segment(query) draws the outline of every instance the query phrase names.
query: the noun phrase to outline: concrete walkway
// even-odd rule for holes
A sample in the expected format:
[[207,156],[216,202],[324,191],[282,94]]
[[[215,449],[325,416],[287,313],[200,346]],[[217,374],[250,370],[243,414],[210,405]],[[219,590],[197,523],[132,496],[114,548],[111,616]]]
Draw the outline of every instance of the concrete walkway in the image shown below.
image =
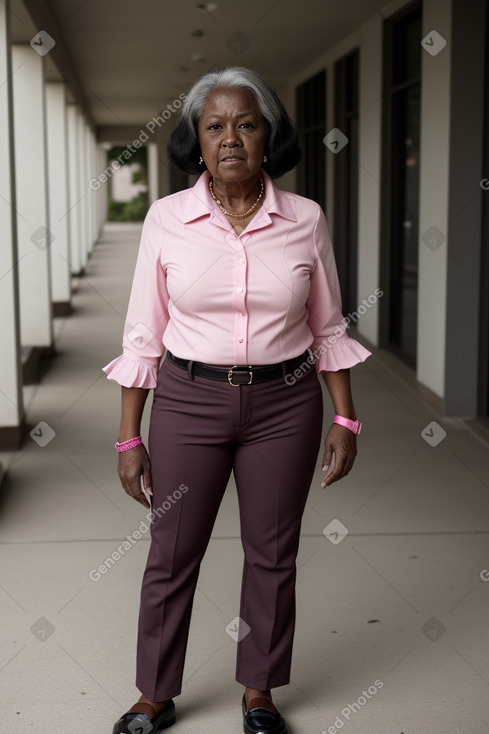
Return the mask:
[[[377,353],[351,371],[356,408],[364,422],[356,465],[348,477],[324,491],[320,486],[320,461],[304,517],[298,568],[298,616],[291,684],[275,690],[275,703],[289,722],[290,734],[452,734],[489,732],[488,598],[489,594],[489,447],[459,420],[442,420],[382,354]],[[78,278],[72,316],[56,320],[57,356],[40,385],[25,390],[29,428],[36,429],[19,452],[0,455],[0,462],[10,471],[1,488],[0,536],[1,540],[0,605],[3,638],[0,667],[3,730],[11,732],[110,734],[114,722],[138,697],[134,684],[136,629],[140,584],[149,544],[144,525],[146,510],[125,495],[117,480],[115,443],[119,418],[119,387],[106,379],[100,368],[120,353],[121,335],[140,230],[137,225],[108,225],[82,278]],[[242,732],[240,705],[242,688],[234,679],[236,646],[232,630],[238,611],[242,556],[234,482],[228,487],[202,568],[194,608],[182,696],[177,698],[177,732],[227,734]],[[129,535],[132,539],[118,561],[104,573],[94,573]],[[329,396],[325,392],[325,431],[333,416]],[[133,535],[143,520],[142,538]]]

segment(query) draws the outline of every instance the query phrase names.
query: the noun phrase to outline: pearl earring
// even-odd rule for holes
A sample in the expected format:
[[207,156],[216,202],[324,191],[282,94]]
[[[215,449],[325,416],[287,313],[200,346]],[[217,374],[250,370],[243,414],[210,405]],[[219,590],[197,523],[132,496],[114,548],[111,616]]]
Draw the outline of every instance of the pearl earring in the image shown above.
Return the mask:
[[199,165],[202,165],[203,161],[202,155],[201,157],[200,155],[199,161]]
[[268,160],[266,155],[264,155],[263,162],[267,162],[267,160]]

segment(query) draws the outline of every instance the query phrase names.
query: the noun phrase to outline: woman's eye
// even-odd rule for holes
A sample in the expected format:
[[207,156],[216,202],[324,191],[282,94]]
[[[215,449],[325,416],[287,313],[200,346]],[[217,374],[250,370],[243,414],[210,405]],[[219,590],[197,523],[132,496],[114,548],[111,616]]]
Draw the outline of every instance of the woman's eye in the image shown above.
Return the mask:
[[[243,128],[248,129],[254,128],[254,125],[248,122],[244,122],[239,125],[239,127]],[[210,125],[208,129],[212,131],[219,130],[217,129],[222,129],[222,127],[219,123],[215,123],[215,124]]]

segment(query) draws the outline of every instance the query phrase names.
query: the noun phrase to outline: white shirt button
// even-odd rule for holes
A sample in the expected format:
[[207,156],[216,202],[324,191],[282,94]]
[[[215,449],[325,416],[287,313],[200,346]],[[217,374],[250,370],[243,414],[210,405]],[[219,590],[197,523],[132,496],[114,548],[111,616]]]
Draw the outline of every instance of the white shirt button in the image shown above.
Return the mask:
[[239,338],[238,341],[240,343],[242,343],[243,342],[243,338]]
[[241,292],[239,293],[243,292],[244,288],[243,287],[239,287],[237,290],[239,291],[237,292]]
[[246,313],[242,313],[240,314],[244,317],[246,317]]
[[242,258],[240,258],[239,261],[240,264],[244,264],[245,262],[246,261]]

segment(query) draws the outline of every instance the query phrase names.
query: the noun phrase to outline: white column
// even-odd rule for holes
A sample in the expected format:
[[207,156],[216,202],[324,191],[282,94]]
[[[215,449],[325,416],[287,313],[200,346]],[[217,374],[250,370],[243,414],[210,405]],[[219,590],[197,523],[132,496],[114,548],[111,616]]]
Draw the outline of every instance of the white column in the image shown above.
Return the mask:
[[86,192],[86,213],[85,211],[87,230],[87,256],[90,256],[94,246],[92,217],[93,201],[93,192],[88,185],[91,178],[91,132],[90,127],[85,120],[84,127],[84,144],[85,148],[84,163],[84,188]]
[[2,315],[1,338],[0,381],[0,448],[17,448],[21,439],[21,425],[23,418],[20,345],[20,319],[19,308],[16,227],[16,205],[14,171],[13,120],[12,101],[12,73],[10,51],[9,4],[8,0],[6,5],[0,2],[0,79],[5,81],[0,86],[0,159],[3,163],[0,167],[0,300],[0,311]]
[[[100,212],[101,214],[100,227],[106,222],[108,214],[108,185],[103,185],[99,191],[99,194],[101,202],[101,208]],[[99,172],[101,172],[106,168],[107,164],[107,157],[106,150],[101,146],[99,146]]]
[[[92,202],[92,214],[91,218],[92,234],[92,239],[94,244],[98,241],[99,232],[99,193],[90,188],[90,194]],[[97,176],[97,145],[94,131],[90,130],[90,180]]]
[[[94,135],[93,158],[93,166],[91,176],[91,186],[93,187],[97,185],[96,179],[100,172],[99,167],[99,160],[100,158],[99,147],[96,141],[96,137]],[[100,235],[101,219],[101,191],[93,188],[95,199],[95,216],[96,236],[97,240]]]
[[71,284],[69,228],[68,163],[68,144],[66,110],[66,85],[62,82],[51,82],[46,84],[47,123],[49,198],[49,209],[50,229],[55,239],[51,247],[51,265],[52,297],[55,313],[68,310],[71,298]]
[[70,246],[70,257],[71,271],[75,274],[80,272],[82,268],[82,261],[80,253],[81,247],[81,214],[79,201],[81,197],[79,170],[79,162],[80,156],[78,132],[78,123],[77,106],[69,104],[67,108],[68,138],[69,185],[69,216]]
[[50,349],[53,343],[50,266],[50,247],[54,239],[49,227],[47,191],[47,173],[45,107],[44,58],[39,55],[28,45],[13,45],[12,50],[15,144],[17,215],[20,294],[21,345]]
[[92,180],[92,185],[96,191],[97,198],[98,234],[100,231],[107,218],[108,183],[101,183],[98,178],[107,166],[107,161],[106,150],[101,144],[97,144],[96,149],[96,165]]
[[158,166],[158,147],[156,143],[149,143],[147,146],[148,181],[148,201],[150,205],[159,198],[158,175],[159,177]]
[[[96,223],[97,217],[96,213],[97,199],[96,191],[95,193],[88,185],[89,198],[91,203],[90,208],[90,226],[92,249],[93,249],[97,241],[97,228]],[[94,175],[95,165],[95,147],[94,134],[93,130],[89,127],[88,146],[89,162],[88,181],[92,179]]]
[[88,258],[88,239],[87,216],[88,181],[86,169],[86,142],[85,127],[86,123],[82,111],[78,107],[77,112],[77,124],[79,144],[79,151],[78,170],[80,197],[79,205],[80,211],[80,255],[82,269],[86,266]]

